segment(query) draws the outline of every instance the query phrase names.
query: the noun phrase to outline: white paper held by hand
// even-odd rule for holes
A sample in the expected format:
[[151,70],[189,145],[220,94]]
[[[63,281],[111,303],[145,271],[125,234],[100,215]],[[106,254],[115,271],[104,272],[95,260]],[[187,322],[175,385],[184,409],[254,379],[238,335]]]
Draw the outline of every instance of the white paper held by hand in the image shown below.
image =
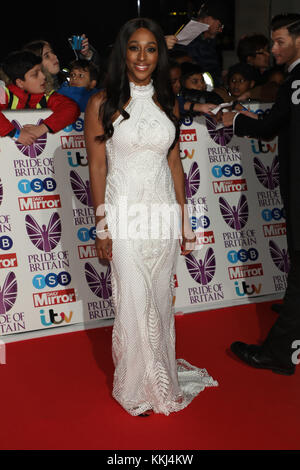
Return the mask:
[[209,25],[193,20],[190,20],[179,32],[176,36],[178,40],[178,44],[184,45],[188,45],[189,43],[203,32],[209,29]]
[[216,114],[222,109],[224,109],[226,112],[227,110],[223,108],[226,108],[231,107],[233,103],[234,102],[229,102],[231,103],[223,103],[219,105],[211,111],[211,113]]

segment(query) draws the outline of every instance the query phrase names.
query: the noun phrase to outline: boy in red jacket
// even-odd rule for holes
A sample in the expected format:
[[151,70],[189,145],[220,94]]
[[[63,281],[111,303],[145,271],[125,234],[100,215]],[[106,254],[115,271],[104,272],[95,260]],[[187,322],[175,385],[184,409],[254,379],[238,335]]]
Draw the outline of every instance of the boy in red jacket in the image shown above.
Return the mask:
[[[46,78],[41,69],[41,58],[28,51],[13,52],[6,60],[3,65],[3,70],[12,83],[2,90],[0,104],[0,137],[8,136],[25,145],[31,145],[38,138],[42,135],[48,132],[55,133],[76,121],[80,113],[79,107],[74,101],[53,91],[50,95],[45,95]],[[12,109],[16,110],[23,109],[40,109],[49,108],[54,112],[39,125],[26,124],[21,130],[15,128],[13,124],[5,117],[1,110]]]

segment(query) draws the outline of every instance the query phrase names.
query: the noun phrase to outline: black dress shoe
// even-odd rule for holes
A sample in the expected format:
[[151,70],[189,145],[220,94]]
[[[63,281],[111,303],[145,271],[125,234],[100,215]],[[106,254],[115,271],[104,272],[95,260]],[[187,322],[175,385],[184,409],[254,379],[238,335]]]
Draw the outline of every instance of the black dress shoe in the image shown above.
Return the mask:
[[286,375],[293,375],[295,371],[295,365],[286,365],[278,363],[278,362],[264,352],[261,346],[257,345],[248,344],[241,342],[234,342],[231,346],[231,351],[244,362],[253,367],[263,369],[267,369],[271,370],[276,373]]
[[271,309],[275,312],[280,315],[282,313],[283,309],[283,304],[279,304],[280,303],[276,304],[272,304],[271,306]]

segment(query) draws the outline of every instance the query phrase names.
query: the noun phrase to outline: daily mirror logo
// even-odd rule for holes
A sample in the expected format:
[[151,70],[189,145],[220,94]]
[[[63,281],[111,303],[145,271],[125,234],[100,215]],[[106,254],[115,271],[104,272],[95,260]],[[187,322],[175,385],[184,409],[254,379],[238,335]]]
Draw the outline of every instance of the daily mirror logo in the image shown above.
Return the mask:
[[85,139],[83,135],[78,135],[74,134],[76,135],[68,135],[62,136],[60,137],[61,141],[61,145],[62,149],[76,149],[85,148]]
[[76,296],[75,292],[73,288],[69,289],[61,290],[39,293],[33,293],[33,299],[34,307],[43,307],[61,304],[76,302]]
[[29,211],[36,210],[53,209],[60,208],[61,204],[60,195],[46,195],[44,196],[40,196],[22,197],[18,198],[20,211]]

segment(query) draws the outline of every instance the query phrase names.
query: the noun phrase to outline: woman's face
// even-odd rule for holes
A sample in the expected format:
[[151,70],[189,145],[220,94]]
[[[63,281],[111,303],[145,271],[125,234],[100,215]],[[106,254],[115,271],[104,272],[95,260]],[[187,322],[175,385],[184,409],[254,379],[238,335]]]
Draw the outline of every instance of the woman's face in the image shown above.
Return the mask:
[[129,39],[127,46],[126,60],[128,79],[137,85],[145,85],[149,83],[151,79],[151,76],[157,65],[158,59],[158,45],[155,37],[148,29],[140,28],[133,33]]
[[50,74],[55,75],[59,72],[60,68],[60,65],[57,57],[54,53],[50,45],[46,44],[43,48],[42,57],[42,62],[43,68],[49,72]]

